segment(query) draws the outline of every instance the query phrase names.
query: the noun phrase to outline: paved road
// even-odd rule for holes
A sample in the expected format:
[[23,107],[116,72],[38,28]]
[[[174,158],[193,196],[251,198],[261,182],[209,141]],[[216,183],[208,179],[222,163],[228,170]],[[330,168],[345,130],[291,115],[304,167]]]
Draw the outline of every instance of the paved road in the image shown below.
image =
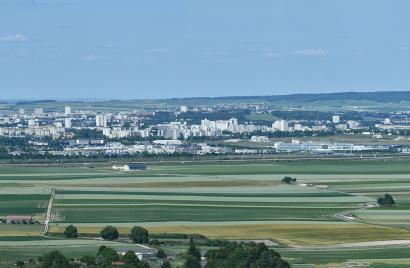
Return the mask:
[[52,189],[48,206],[46,217],[44,224],[44,228],[41,234],[41,236],[46,236],[44,235],[48,232],[49,226],[49,222],[51,217],[52,205],[53,201],[55,197],[55,188],[52,188]]

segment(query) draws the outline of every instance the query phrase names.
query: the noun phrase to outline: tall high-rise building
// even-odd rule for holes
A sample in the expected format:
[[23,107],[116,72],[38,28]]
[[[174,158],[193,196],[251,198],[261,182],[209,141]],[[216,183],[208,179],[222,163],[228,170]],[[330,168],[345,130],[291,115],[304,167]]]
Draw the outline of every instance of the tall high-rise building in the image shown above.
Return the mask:
[[336,124],[340,123],[340,116],[338,115],[333,115],[332,117],[332,121],[335,125]]
[[26,114],[25,113],[25,109],[21,108],[19,110],[19,114],[22,115]]
[[34,110],[34,114],[37,115],[43,115],[44,111],[43,112],[43,108],[35,108]]
[[96,126],[99,127],[107,127],[107,117],[104,115],[97,115],[96,118]]
[[71,118],[65,118],[65,128],[69,129],[70,128],[72,127],[71,120]]
[[65,115],[70,115],[71,113],[71,107],[70,106],[66,106],[65,109]]
[[278,120],[276,121],[272,124],[273,131],[274,130],[285,131],[289,131],[289,125],[288,121],[284,120]]
[[184,113],[188,112],[188,107],[186,106],[181,106],[180,109],[180,111]]
[[385,118],[384,120],[384,124],[389,125],[387,124],[392,124],[392,120],[389,118]]

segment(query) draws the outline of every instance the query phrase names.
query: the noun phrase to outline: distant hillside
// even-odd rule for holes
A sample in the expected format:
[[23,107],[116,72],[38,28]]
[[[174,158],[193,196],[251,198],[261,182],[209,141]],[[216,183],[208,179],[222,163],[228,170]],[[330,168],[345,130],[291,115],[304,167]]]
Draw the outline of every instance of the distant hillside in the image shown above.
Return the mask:
[[343,101],[344,100],[365,100],[379,102],[393,102],[410,101],[410,91],[379,91],[377,92],[350,92],[328,93],[297,94],[279,95],[257,96],[235,96],[213,97],[199,97],[179,98],[157,99],[130,99],[94,100],[96,99],[90,100],[85,99],[83,100],[56,100],[52,99],[40,100],[24,100],[20,101],[18,100],[12,101],[0,100],[0,103],[4,103],[9,102],[17,104],[28,104],[62,102],[66,103],[73,102],[93,103],[104,102],[130,102],[153,103],[191,102],[207,102],[212,101],[216,102],[233,101],[267,101],[271,102],[282,101],[298,101],[305,102],[333,100]]
[[410,106],[410,91],[385,91],[383,92],[353,92],[306,94],[276,95],[266,96],[237,96],[215,97],[176,98],[164,99],[158,99],[98,100],[50,100],[20,100],[0,102],[0,110],[14,109],[21,108],[32,109],[36,107],[42,107],[48,110],[62,110],[66,104],[75,109],[90,109],[101,112],[118,111],[126,111],[145,108],[157,108],[177,107],[182,105],[193,106],[207,106],[237,104],[264,104],[276,109],[288,109],[334,111],[352,110],[373,111],[384,111],[382,112],[408,110]]
[[299,101],[303,101],[307,102],[312,101],[343,100],[366,100],[378,102],[390,102],[397,103],[405,100],[410,101],[410,91],[401,91],[391,92],[386,91],[382,92],[348,92],[334,93],[312,94],[297,94],[282,96],[272,96],[272,100],[284,100],[291,99]]
[[219,97],[215,97],[187,98],[183,98],[167,99],[167,101],[172,100],[176,100],[180,101],[182,100],[189,101],[193,100],[214,101],[250,100],[259,101],[261,100],[270,102],[283,101],[291,101],[293,102],[298,101],[302,102],[325,101],[331,101],[335,100],[339,101],[350,100],[365,100],[379,102],[390,102],[397,103],[403,101],[410,101],[410,91],[381,91],[379,92],[351,92],[329,93],[296,94],[282,95],[260,96],[235,96]]

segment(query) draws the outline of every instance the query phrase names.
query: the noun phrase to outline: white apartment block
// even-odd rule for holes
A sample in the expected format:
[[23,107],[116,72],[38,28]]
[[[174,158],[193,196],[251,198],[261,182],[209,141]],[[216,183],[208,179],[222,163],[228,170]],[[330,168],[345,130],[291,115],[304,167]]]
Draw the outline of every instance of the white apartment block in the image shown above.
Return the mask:
[[103,115],[97,115],[96,118],[96,126],[99,127],[107,127],[107,116]]

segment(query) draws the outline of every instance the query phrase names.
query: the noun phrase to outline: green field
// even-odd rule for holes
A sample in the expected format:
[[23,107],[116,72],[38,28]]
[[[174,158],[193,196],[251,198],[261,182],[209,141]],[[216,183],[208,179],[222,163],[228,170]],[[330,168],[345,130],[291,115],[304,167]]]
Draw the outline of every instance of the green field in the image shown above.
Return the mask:
[[99,247],[103,245],[116,249],[126,248],[129,249],[141,249],[139,246],[123,242],[112,242],[95,240],[75,239],[77,240],[61,239],[57,239],[36,237],[28,239],[22,239],[18,237],[10,237],[14,240],[0,240],[0,254],[1,258],[0,267],[13,267],[16,260],[23,260],[27,261],[30,259],[36,260],[38,256],[40,256],[52,250],[57,250],[70,257],[78,258],[87,255],[95,255]]
[[[81,233],[97,234],[102,227],[108,224],[118,227],[121,233],[127,233],[132,226],[143,225],[153,234],[166,233],[203,234],[210,238],[237,239],[269,239],[279,244],[283,255],[293,263],[333,263],[359,259],[380,261],[392,263],[392,259],[405,261],[405,252],[409,244],[391,245],[374,250],[391,250],[389,254],[371,254],[371,248],[378,245],[366,244],[360,247],[360,243],[371,243],[375,241],[410,240],[410,162],[402,160],[358,160],[354,161],[312,160],[265,163],[249,162],[222,164],[149,164],[147,171],[129,172],[115,172],[110,169],[110,165],[90,167],[35,167],[13,166],[0,167],[0,218],[9,215],[31,215],[40,221],[44,220],[51,189],[56,188],[56,196],[53,204],[50,231],[60,233],[67,224],[75,224]],[[42,225],[4,225],[0,226],[0,237],[9,238],[23,249],[29,246],[23,238],[38,240]],[[364,204],[374,204],[378,196],[386,192],[392,193],[397,203],[396,208],[364,208]],[[331,246],[320,259],[312,257],[317,250],[311,246]],[[285,185],[280,182],[283,176],[297,177],[297,185]],[[341,213],[355,218],[351,221],[343,223],[334,216]],[[67,246],[68,253],[76,256],[77,248]],[[27,250],[27,256],[40,252],[41,247],[33,251]],[[62,249],[66,246],[53,245],[49,247]],[[0,247],[0,254],[8,249]],[[345,247],[337,248],[342,243]]]

